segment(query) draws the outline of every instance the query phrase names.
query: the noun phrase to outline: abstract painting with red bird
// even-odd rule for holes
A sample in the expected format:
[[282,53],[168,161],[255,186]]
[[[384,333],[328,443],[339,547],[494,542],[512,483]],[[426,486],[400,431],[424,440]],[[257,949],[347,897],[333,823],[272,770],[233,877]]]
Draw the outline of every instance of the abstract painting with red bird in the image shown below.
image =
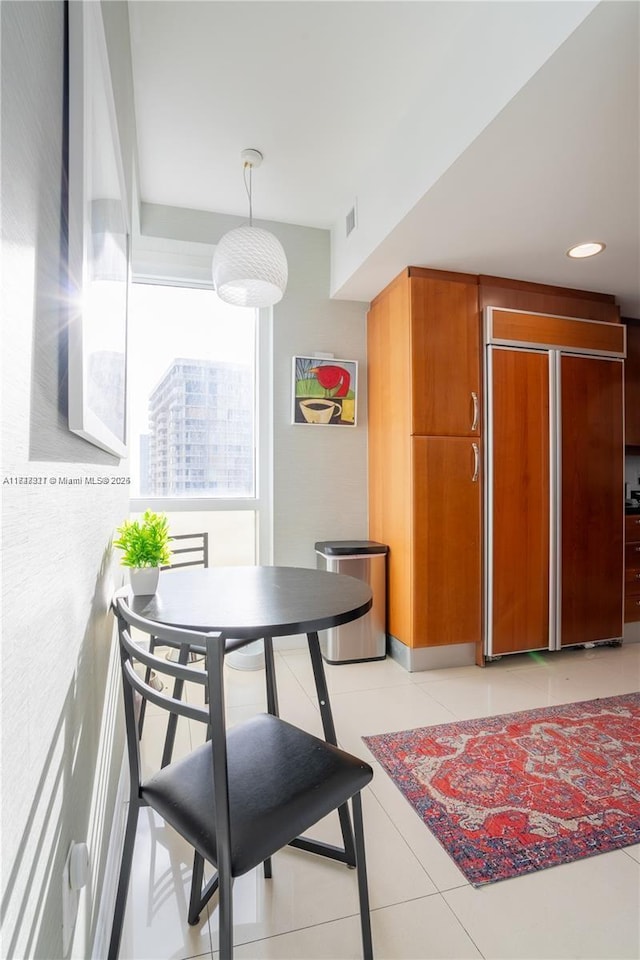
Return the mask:
[[356,397],[357,361],[340,360],[324,358],[294,357],[294,399],[293,422],[306,424],[354,426],[356,421]]

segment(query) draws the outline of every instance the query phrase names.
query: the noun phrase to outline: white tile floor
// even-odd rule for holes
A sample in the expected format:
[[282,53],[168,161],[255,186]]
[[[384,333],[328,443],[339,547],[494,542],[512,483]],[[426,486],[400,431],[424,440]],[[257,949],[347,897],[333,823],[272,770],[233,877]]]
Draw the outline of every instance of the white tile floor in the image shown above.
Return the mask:
[[[363,797],[375,957],[395,960],[437,958],[602,958],[640,958],[640,845],[476,889],[472,888],[376,762],[374,780]],[[640,642],[612,649],[570,650],[555,654],[507,657],[483,669],[467,667],[408,674],[392,660],[326,667],[340,745],[371,760],[360,736],[640,690]],[[234,891],[236,957],[293,960],[308,958],[357,958],[361,956],[355,873],[340,865],[289,848],[274,857],[273,879],[265,881],[258,870],[236,881]],[[218,957],[215,899],[197,927],[189,928],[186,919],[192,856],[190,849],[155,814],[141,812],[121,954],[122,960],[181,960]],[[276,654],[281,715],[321,736],[321,729],[307,651],[296,649]],[[264,709],[264,673],[226,669],[230,723]],[[158,751],[165,726],[152,713],[148,718],[142,747],[147,757]],[[202,727],[182,721],[176,752],[187,750],[203,739]],[[315,835],[338,841],[335,816],[320,824]]]

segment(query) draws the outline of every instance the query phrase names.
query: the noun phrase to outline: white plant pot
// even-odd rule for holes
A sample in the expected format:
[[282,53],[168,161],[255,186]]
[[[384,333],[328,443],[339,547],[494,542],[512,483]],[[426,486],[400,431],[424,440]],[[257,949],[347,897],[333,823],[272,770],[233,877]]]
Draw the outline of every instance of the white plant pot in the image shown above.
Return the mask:
[[131,587],[134,595],[151,595],[155,593],[157,588],[159,577],[160,567],[145,567],[143,568],[129,568],[129,574]]

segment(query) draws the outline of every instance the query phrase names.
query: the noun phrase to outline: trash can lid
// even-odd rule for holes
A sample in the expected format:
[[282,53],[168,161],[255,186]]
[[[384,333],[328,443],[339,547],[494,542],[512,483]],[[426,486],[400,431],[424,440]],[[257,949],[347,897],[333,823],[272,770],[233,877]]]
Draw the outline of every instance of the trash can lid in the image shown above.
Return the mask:
[[320,541],[315,543],[315,550],[320,553],[330,556],[361,555],[373,555],[386,554],[388,549],[386,545],[374,541],[366,540],[337,540],[335,541]]

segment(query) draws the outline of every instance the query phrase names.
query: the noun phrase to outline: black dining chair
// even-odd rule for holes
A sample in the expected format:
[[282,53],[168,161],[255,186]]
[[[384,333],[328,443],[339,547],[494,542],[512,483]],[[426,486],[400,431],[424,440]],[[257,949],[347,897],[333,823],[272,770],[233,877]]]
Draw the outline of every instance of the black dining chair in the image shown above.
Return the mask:
[[[172,535],[171,562],[162,567],[162,571],[191,567],[209,567],[209,536],[207,532]],[[266,637],[264,641],[267,702],[269,713],[278,714],[276,679],[272,638]],[[175,743],[178,716],[172,715],[168,720],[162,759],[162,766],[166,766],[171,760]],[[185,662],[198,662],[204,658],[204,650],[191,647]],[[142,701],[138,722],[138,736],[142,737],[146,712],[146,701]],[[184,680],[176,679],[172,696],[176,699],[181,699],[183,694]],[[168,644],[171,648],[167,655],[170,660],[178,661],[180,653],[179,646]],[[159,644],[157,636],[151,635],[148,642],[149,650],[152,655]],[[144,681],[150,684],[153,678],[158,684],[158,676],[152,677],[152,668],[147,667]],[[233,650],[252,642],[252,640],[234,641]],[[175,542],[180,546],[174,547]]]
[[[208,569],[209,563],[209,532],[173,535],[171,539],[171,562],[160,569],[164,570],[173,570],[188,567],[201,566]],[[196,662],[204,657],[193,651],[189,655],[188,662]],[[178,652],[173,648],[167,655],[170,659],[178,660]],[[153,648],[150,640],[150,649],[153,653]],[[177,548],[172,545],[178,543]]]
[[[176,569],[195,566],[207,568],[209,564],[209,532],[192,533],[171,535],[171,543],[181,544],[177,547],[171,547],[171,558],[169,563],[161,567],[162,570]],[[169,729],[165,741],[165,757],[166,763],[170,761],[175,735],[175,729],[171,738]],[[139,715],[139,736],[142,737],[146,712],[146,702],[144,702]],[[157,637],[151,636],[148,641],[149,651],[153,653],[157,645]],[[188,660],[194,662],[203,657],[191,650]],[[174,660],[178,660],[178,651],[173,647],[168,654]],[[152,670],[148,667],[145,676],[145,680],[148,684],[152,678]],[[181,690],[174,690],[174,696],[181,697]]]
[[[209,567],[209,534],[205,532],[171,535],[171,562],[161,569],[173,569],[194,566]],[[175,542],[180,545],[174,548]]]
[[[224,656],[233,644],[218,633],[203,634],[159,625],[135,614],[121,595],[114,600],[118,626],[130,779],[130,798],[108,959],[117,960],[121,937],[140,807],[149,806],[182,836],[195,850],[188,920],[193,926],[213,894],[218,893],[220,960],[231,960],[233,953],[232,881],[263,863],[265,878],[271,878],[271,857],[329,814],[351,800],[364,960],[373,958],[360,791],[372,780],[373,771],[369,764],[271,714],[259,714],[233,728],[226,730],[223,672]],[[136,717],[136,694],[173,714],[207,723],[208,739],[204,744],[145,779],[141,778],[140,750]],[[208,691],[208,707],[195,706],[164,693],[147,684],[137,664],[178,679],[204,685]],[[175,663],[156,656],[131,639],[132,627],[181,648],[181,662]],[[206,651],[205,671],[186,664],[186,653],[193,645]],[[205,859],[215,866],[217,873],[203,886]]]

